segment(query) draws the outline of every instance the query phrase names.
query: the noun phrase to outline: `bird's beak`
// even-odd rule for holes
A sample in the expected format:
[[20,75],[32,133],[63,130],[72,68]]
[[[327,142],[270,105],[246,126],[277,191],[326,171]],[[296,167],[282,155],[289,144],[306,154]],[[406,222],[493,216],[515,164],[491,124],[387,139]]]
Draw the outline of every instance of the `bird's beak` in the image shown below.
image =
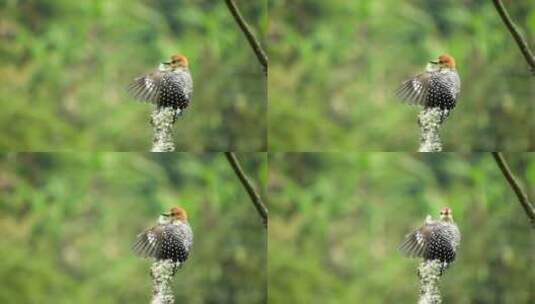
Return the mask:
[[439,64],[439,62],[437,61],[430,61],[430,63],[435,64]]
[[169,213],[163,213],[160,215],[168,217],[169,216],[171,216],[171,214]]
[[172,63],[170,61],[166,62],[162,62],[164,63],[162,64],[169,65]]

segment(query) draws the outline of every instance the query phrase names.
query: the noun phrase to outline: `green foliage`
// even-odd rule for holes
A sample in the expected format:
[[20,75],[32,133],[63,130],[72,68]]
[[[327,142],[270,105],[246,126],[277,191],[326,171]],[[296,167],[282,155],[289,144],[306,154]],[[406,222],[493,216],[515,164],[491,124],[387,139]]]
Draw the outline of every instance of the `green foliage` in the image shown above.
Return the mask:
[[[0,130],[0,149],[41,151],[58,150],[91,150],[136,151],[150,149],[152,134],[148,117],[153,106],[133,101],[125,91],[125,86],[134,78],[155,68],[172,54],[182,53],[189,57],[191,71],[195,81],[192,104],[175,125],[177,150],[198,151],[255,151],[266,150],[266,81],[261,67],[223,1],[204,0],[160,1],[103,0],[91,1],[31,1],[5,1],[0,7],[0,73],[3,77],[0,86]],[[267,8],[261,2],[238,0],[238,4],[244,16],[262,39],[265,31]]]
[[[457,261],[447,270],[440,283],[444,303],[535,303],[535,293],[532,287],[535,280],[534,263],[535,238],[526,215],[489,154],[459,155],[455,154],[343,153],[323,153],[319,154],[277,154],[270,157],[270,179],[268,185],[271,211],[268,254],[269,258],[269,300],[274,303],[415,303],[418,295],[417,260],[404,257],[396,250],[405,235],[422,224],[427,214],[437,217],[441,207],[449,206],[463,236]],[[535,194],[535,154],[506,154],[514,171],[523,182],[532,198]]]
[[[174,287],[177,303],[266,303],[266,231],[249,198],[222,154],[191,154],[70,153],[66,154],[4,154],[0,158],[0,227],[3,235],[0,242],[0,303],[148,303],[151,293],[149,270],[151,262],[134,256],[130,249],[137,234],[155,223],[159,214],[170,207],[178,205],[187,208],[194,235],[194,246],[190,258],[174,278]],[[244,168],[262,190],[266,180],[266,159],[264,154],[238,154]]]
[[[400,103],[393,94],[402,81],[422,71],[428,61],[443,53],[449,53],[455,57],[462,82],[459,104],[442,128],[444,149],[450,151],[528,151],[535,147],[535,86],[527,65],[516,44],[499,17],[491,1],[475,0],[461,1],[386,0],[382,1],[310,0],[272,0],[270,8],[269,54],[271,59],[269,83],[270,101],[269,122],[270,148],[279,151],[344,151],[348,150],[417,151],[419,132],[416,117],[419,109]],[[522,30],[527,41],[535,48],[535,6],[533,1],[508,1],[506,5],[513,19]]]

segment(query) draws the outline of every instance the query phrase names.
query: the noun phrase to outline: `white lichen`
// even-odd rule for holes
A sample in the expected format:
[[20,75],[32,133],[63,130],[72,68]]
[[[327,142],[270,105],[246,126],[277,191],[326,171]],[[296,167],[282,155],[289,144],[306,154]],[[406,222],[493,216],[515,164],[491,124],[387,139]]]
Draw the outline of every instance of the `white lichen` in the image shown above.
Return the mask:
[[171,285],[174,275],[179,266],[179,262],[175,263],[171,260],[161,260],[153,263],[151,267],[151,273],[153,290],[152,295],[151,304],[174,304],[174,296]]
[[418,272],[420,280],[420,295],[419,299],[418,304],[439,304],[442,302],[440,293],[439,284],[440,279],[443,269],[442,263],[438,260],[433,260],[431,261],[425,261],[420,264],[418,268]]
[[175,146],[173,136],[173,127],[178,110],[176,110],[171,107],[156,107],[151,115],[151,124],[153,127],[154,136],[153,141],[151,152],[172,152],[175,150]]
[[418,122],[420,126],[421,133],[420,146],[418,152],[442,152],[442,145],[439,133],[441,125],[445,118],[448,114],[448,110],[442,110],[439,108],[424,108],[418,116]]

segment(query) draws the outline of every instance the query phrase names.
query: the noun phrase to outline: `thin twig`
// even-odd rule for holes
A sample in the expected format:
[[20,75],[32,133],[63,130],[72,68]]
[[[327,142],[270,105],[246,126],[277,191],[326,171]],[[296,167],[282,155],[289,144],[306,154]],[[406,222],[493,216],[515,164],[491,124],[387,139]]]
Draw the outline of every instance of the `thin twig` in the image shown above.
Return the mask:
[[511,171],[506,161],[500,152],[491,152],[496,162],[502,173],[515,193],[526,214],[530,220],[533,227],[535,230],[535,210],[530,202],[528,197],[515,177]]
[[535,58],[531,50],[522,35],[517,28],[517,27],[511,19],[501,0],[492,0],[501,18],[512,35],[521,51],[527,62],[530,66],[533,73],[535,76]]
[[247,23],[242,16],[237,6],[233,0],[224,0],[227,6],[234,18],[240,28],[246,37],[249,43],[260,63],[264,69],[264,73],[267,74],[268,66],[268,58],[265,52],[257,39],[250,29],[249,25]]
[[234,171],[240,180],[242,184],[248,193],[254,205],[263,221],[265,227],[267,227],[268,219],[268,211],[263,202],[260,196],[253,186],[249,179],[245,174],[243,170],[240,165],[238,160],[233,152],[225,152],[225,155]]

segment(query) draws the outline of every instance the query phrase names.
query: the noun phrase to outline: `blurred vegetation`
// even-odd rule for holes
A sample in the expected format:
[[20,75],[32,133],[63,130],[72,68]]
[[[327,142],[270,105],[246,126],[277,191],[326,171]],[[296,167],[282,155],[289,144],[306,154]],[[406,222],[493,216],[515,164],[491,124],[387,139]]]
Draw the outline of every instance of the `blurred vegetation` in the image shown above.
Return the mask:
[[[280,154],[270,155],[268,188],[270,203],[268,298],[274,303],[415,303],[418,295],[417,260],[404,257],[396,250],[405,235],[422,224],[427,214],[437,217],[441,207],[449,206],[462,233],[462,240],[457,260],[445,273],[441,282],[444,303],[535,303],[535,274],[533,267],[535,260],[535,235],[524,212],[489,153],[465,155],[458,154],[344,153],[307,154]],[[504,154],[531,197],[535,197],[535,154]]]
[[[149,150],[152,137],[148,116],[153,106],[134,101],[123,89],[135,77],[152,70],[174,53],[182,53],[189,57],[191,70],[194,80],[194,95],[190,107],[175,125],[177,150],[198,151],[260,151],[266,148],[266,80],[260,65],[223,1],[204,0],[112,1],[29,0],[25,1],[7,0],[0,3],[0,105],[2,109],[0,113],[0,149],[22,151],[81,150],[130,151]],[[267,4],[262,1],[236,0],[242,13],[260,38],[264,38],[267,22]]]
[[[333,151],[353,149],[371,151],[417,151],[419,132],[416,117],[419,109],[400,103],[393,93],[403,80],[423,71],[427,62],[443,53],[449,53],[455,57],[462,82],[459,104],[443,127],[442,132],[445,150],[464,151],[526,151],[535,147],[535,79],[530,75],[527,64],[510,34],[502,22],[491,1],[481,0],[454,1],[396,0],[373,1],[321,0],[272,0],[270,4],[269,51],[271,60],[269,82],[270,105],[269,112],[269,149],[280,151]],[[535,50],[535,2],[528,0],[503,1],[513,19],[522,31],[531,48]]]
[[[180,205],[187,209],[194,234],[194,244],[190,258],[174,278],[174,287],[177,303],[266,303],[266,231],[250,199],[222,154],[201,154],[60,153],[56,154],[5,154],[0,157],[0,228],[2,235],[0,242],[0,303],[148,303],[151,293],[149,269],[152,260],[138,258],[132,254],[130,248],[138,233],[156,223],[158,215],[172,206]],[[242,164],[263,194],[267,175],[266,155],[260,154],[238,154]]]

